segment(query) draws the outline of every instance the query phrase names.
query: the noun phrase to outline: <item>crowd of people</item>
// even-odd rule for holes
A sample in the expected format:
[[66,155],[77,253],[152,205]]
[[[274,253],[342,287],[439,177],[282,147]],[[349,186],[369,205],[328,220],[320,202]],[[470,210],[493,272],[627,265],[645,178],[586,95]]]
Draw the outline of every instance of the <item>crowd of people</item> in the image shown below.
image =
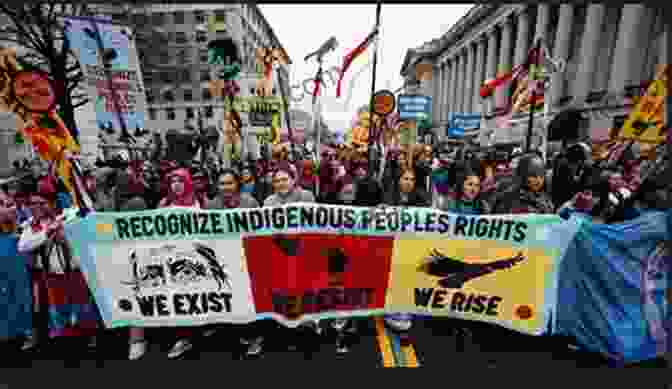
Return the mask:
[[[367,151],[344,145],[322,145],[319,164],[314,160],[293,155],[288,144],[274,145],[266,156],[256,160],[249,158],[231,163],[225,169],[215,162],[170,160],[170,153],[156,154],[151,159],[133,158],[133,153],[123,152],[84,170],[85,184],[95,204],[95,212],[135,211],[176,206],[212,209],[251,208],[310,202],[369,207],[389,206],[431,207],[452,213],[483,214],[559,213],[566,216],[577,211],[604,223],[632,217],[640,208],[667,208],[668,182],[654,168],[661,158],[661,149],[642,150],[636,145],[619,143],[597,144],[577,141],[563,144],[562,152],[545,159],[541,152],[500,151],[495,148],[480,150],[461,145],[432,145],[418,144],[385,151],[383,159],[370,163]],[[17,165],[15,176],[0,188],[0,226],[4,234],[16,234],[19,238],[18,249],[30,258],[27,264],[31,271],[66,272],[78,267],[64,235],[60,216],[71,204],[67,191],[55,176],[42,167],[33,168]],[[269,326],[276,325],[267,318],[250,324],[175,328],[176,341],[168,353],[168,358],[177,358],[194,347],[196,337],[207,337],[225,328],[239,331],[242,354],[255,358],[263,353]],[[296,329],[282,328],[289,343],[301,346],[307,334],[318,336],[327,328],[336,332],[336,352],[347,353],[349,344],[357,335],[357,321],[353,319],[337,319],[328,323],[308,323]],[[144,328],[131,328],[129,332],[128,358],[136,361],[147,353],[148,343]],[[404,314],[386,316],[386,324],[403,335],[412,326],[413,316]],[[38,330],[25,334],[24,351],[48,340]],[[36,313],[44,302],[42,291],[35,290],[34,307]],[[88,333],[93,346],[98,332]],[[647,191],[660,194],[651,198]]]

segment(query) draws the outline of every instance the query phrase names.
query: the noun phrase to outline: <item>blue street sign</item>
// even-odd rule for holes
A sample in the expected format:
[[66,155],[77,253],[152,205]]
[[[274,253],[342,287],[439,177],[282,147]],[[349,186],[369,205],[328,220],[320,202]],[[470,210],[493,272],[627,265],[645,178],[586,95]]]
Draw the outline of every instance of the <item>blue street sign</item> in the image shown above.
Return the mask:
[[463,137],[466,130],[471,130],[475,129],[480,128],[480,123],[482,115],[478,114],[450,113],[449,118],[447,129],[447,135],[450,137]]
[[398,95],[397,102],[399,117],[402,120],[413,119],[418,120],[431,117],[432,98],[428,96],[418,95]]
[[447,127],[447,136],[450,137],[459,138],[464,136],[464,130],[463,128],[459,128]]

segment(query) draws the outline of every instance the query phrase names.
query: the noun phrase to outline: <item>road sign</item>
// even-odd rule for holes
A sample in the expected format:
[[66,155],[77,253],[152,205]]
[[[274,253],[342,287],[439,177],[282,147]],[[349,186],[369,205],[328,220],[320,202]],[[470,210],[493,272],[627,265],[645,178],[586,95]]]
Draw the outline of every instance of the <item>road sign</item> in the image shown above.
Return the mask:
[[428,96],[420,95],[398,95],[398,104],[399,116],[401,120],[406,120],[410,119],[415,120],[426,119],[430,117],[431,112],[432,98]]
[[394,95],[391,91],[386,90],[382,90],[375,93],[373,97],[373,112],[381,116],[385,116],[393,112],[396,107],[396,103]]
[[474,114],[454,113],[450,115],[447,130],[447,135],[450,137],[463,137],[466,130],[471,130],[480,128],[480,124],[482,116],[479,114]]

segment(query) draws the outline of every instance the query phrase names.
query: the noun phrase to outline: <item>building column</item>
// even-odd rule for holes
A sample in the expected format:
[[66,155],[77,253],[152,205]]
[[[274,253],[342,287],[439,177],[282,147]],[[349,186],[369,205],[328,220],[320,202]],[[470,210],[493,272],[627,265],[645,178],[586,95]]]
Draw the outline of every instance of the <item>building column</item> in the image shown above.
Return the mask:
[[438,122],[438,118],[440,117],[440,113],[441,89],[441,83],[443,76],[443,70],[440,64],[435,64],[433,70],[434,70],[433,83],[434,86],[432,96],[432,120],[434,123]]
[[447,121],[449,114],[455,111],[456,107],[455,103],[457,94],[456,91],[458,72],[458,64],[457,57],[450,58],[450,76],[448,86],[449,95],[448,93],[448,101],[446,105],[447,108],[446,113],[443,118],[444,122]]
[[638,62],[639,49],[638,44],[638,26],[645,16],[646,6],[642,4],[624,4],[618,31],[618,36],[615,47],[614,58],[612,62],[609,90],[616,93],[623,93],[625,87],[632,81],[633,75],[633,69]]
[[470,41],[466,47],[466,67],[464,83],[464,92],[462,108],[464,113],[471,113],[471,103],[473,99],[472,92],[473,82],[474,78],[474,48]]
[[523,9],[518,15],[518,27],[516,44],[515,51],[515,55],[514,64],[519,65],[523,63],[526,59],[529,49],[530,19],[529,14],[527,9]]
[[[658,53],[658,57],[656,63],[656,70],[655,74],[659,73],[665,66],[669,64],[669,56],[670,54],[668,44],[669,46],[670,30],[670,23],[666,22],[665,18],[665,12],[661,10],[656,11],[662,14],[658,17],[662,18],[662,29],[661,34],[659,40]],[[668,91],[668,96],[672,96],[669,90]]]
[[476,111],[479,106],[482,108],[478,112],[483,114],[483,108],[481,98],[479,92],[480,92],[480,88],[483,83],[483,78],[485,62],[486,51],[486,47],[485,43],[484,36],[477,37],[476,50],[476,64],[473,83],[472,97],[473,99],[472,106],[472,110]]
[[437,94],[438,98],[437,104],[438,108],[437,122],[441,123],[444,113],[447,109],[446,105],[447,101],[447,97],[448,89],[447,91],[448,71],[448,67],[446,63],[440,63],[440,70],[441,78],[439,84],[439,88],[440,92]]
[[584,104],[586,98],[589,94],[596,63],[596,55],[602,29],[603,20],[605,13],[605,5],[598,3],[589,3],[587,10],[584,32],[582,39],[580,52],[578,59],[581,61],[575,78],[575,83],[573,88],[574,102],[580,106]]
[[[511,70],[511,60],[512,38],[512,27],[511,20],[507,18],[502,24],[502,32],[501,45],[499,55],[499,72],[504,73]],[[496,95],[496,108],[505,107],[507,103],[510,93],[509,86],[510,88],[510,81],[498,88]]]
[[[492,30],[487,32],[488,36],[488,52],[486,64],[486,80],[493,80],[496,78],[497,68],[497,37],[496,30]],[[488,98],[486,110],[488,113],[492,113],[494,110],[494,104],[492,98]]]
[[[553,58],[560,59],[566,62],[569,57],[569,51],[572,32],[572,27],[574,20],[574,6],[570,4],[561,4],[559,10],[559,20],[554,47]],[[549,95],[551,108],[564,96],[564,72],[557,72],[551,76],[551,81]]]
[[456,112],[460,113],[464,113],[465,92],[465,88],[467,75],[467,57],[466,53],[463,49],[460,55],[459,64],[460,62],[459,71],[458,83],[457,102],[457,107]]
[[537,8],[537,16],[535,32],[535,37],[533,38],[541,37],[542,39],[546,39],[548,34],[548,28],[550,17],[550,5],[546,4],[539,4]]

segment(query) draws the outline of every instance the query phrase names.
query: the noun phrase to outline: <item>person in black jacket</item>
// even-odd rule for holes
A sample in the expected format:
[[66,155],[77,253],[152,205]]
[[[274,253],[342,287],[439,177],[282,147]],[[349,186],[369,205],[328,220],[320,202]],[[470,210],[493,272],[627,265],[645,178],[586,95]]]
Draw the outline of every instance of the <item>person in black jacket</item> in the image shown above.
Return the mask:
[[384,203],[393,206],[401,206],[424,207],[429,206],[429,199],[427,193],[416,184],[416,175],[415,170],[407,169],[402,171],[397,184],[387,190],[384,197]]

